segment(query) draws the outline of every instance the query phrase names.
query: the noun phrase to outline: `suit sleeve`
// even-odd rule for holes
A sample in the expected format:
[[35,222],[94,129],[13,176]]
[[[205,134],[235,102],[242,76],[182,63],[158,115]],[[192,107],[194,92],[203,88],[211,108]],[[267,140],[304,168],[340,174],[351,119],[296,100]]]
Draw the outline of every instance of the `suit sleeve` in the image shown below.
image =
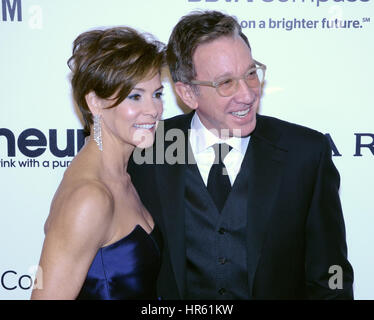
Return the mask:
[[317,174],[315,181],[314,190],[306,224],[306,251],[305,264],[307,297],[310,299],[353,299],[353,270],[347,259],[347,249],[344,220],[339,195],[340,176],[332,161],[331,154],[331,148],[327,139],[324,135],[320,156]]

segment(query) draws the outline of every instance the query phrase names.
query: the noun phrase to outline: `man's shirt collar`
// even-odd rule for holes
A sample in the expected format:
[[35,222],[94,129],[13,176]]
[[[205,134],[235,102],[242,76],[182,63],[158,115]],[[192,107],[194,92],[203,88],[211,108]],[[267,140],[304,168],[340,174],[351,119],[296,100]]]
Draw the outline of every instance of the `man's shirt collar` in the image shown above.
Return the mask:
[[204,151],[213,145],[217,143],[225,143],[229,145],[234,149],[240,152],[244,156],[251,136],[243,137],[231,137],[227,139],[221,139],[206,128],[201,121],[196,111],[191,121],[190,138],[190,142],[192,150],[196,154],[200,153]]

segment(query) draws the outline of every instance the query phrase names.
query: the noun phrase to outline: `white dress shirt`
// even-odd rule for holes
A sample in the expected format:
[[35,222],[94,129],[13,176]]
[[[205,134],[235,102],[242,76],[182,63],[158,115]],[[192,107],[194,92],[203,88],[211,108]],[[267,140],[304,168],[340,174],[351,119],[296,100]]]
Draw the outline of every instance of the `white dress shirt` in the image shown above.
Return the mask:
[[208,175],[215,158],[215,153],[212,146],[217,143],[225,143],[231,146],[232,150],[227,155],[224,159],[224,163],[228,173],[231,185],[232,186],[240,169],[243,160],[247,149],[250,138],[250,136],[242,138],[236,137],[231,137],[227,139],[221,139],[208,130],[202,123],[196,111],[191,122],[191,127],[189,139],[190,145],[200,173],[205,184],[207,187]]

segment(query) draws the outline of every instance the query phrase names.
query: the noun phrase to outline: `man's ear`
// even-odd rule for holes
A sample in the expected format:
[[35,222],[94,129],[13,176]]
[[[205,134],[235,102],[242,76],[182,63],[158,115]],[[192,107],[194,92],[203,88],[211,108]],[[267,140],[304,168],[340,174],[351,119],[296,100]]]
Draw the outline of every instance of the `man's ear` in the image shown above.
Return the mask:
[[85,95],[85,99],[88,106],[92,114],[93,115],[100,114],[101,112],[101,100],[96,94],[94,91],[90,91],[89,93]]
[[183,102],[189,107],[192,109],[196,109],[198,108],[198,104],[196,99],[196,95],[190,85],[180,82],[176,82],[175,85],[175,90],[178,95]]

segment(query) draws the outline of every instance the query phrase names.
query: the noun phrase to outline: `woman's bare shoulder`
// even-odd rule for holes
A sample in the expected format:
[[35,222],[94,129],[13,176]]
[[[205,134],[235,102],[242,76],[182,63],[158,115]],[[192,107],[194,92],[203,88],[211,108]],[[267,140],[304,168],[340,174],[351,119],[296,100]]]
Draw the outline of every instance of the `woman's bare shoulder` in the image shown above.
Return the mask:
[[92,239],[92,237],[96,238],[99,242],[105,243],[108,236],[108,231],[111,225],[114,209],[114,202],[112,194],[105,184],[95,179],[81,179],[78,181],[63,181],[57,192],[52,202],[50,215],[46,222],[45,229],[46,234],[51,230],[53,230],[68,240],[73,240],[77,238],[81,241]]
[[104,211],[111,211],[113,203],[113,198],[112,194],[107,186],[102,182],[97,179],[91,179],[83,179],[68,186],[69,190],[67,190],[66,197],[66,201],[72,205],[77,206],[82,209],[87,206],[90,208],[107,209]]

